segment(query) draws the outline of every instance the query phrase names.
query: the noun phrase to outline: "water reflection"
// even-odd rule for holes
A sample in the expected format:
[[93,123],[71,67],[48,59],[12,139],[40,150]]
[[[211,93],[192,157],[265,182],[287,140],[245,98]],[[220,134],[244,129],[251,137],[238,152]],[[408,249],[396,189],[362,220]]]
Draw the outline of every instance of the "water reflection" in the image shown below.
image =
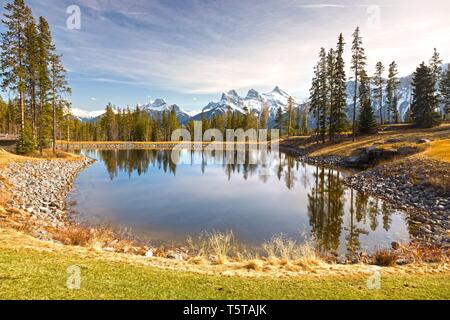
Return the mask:
[[188,235],[196,235],[203,231],[218,230],[222,231],[233,230],[242,242],[252,245],[259,245],[273,235],[282,233],[301,242],[304,235],[314,238],[320,251],[354,255],[361,251],[389,245],[394,240],[406,240],[409,236],[403,214],[389,209],[384,202],[347,188],[343,184],[344,173],[330,169],[311,166],[283,153],[271,153],[264,155],[255,150],[245,154],[245,164],[224,163],[227,155],[184,150],[178,153],[182,163],[178,165],[171,161],[171,152],[163,150],[109,150],[105,151],[85,151],[81,153],[99,160],[96,164],[84,172],[77,178],[74,191],[71,196],[78,200],[76,209],[84,220],[93,223],[109,223],[119,227],[131,227],[137,233],[158,241],[169,242],[184,241]]

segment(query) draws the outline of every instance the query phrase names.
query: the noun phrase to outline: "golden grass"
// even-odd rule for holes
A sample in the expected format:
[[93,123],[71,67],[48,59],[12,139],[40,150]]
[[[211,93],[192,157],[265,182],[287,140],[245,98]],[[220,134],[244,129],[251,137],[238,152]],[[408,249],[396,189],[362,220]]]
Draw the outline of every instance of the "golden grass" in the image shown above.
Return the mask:
[[[53,242],[36,239],[22,232],[8,228],[0,228],[0,251],[4,249],[51,252],[59,256],[63,255],[85,259],[94,259],[108,263],[122,262],[137,267],[142,266],[155,267],[160,269],[201,274],[250,277],[262,277],[275,278],[288,276],[293,277],[315,278],[332,276],[343,277],[361,275],[366,275],[368,271],[368,266],[363,264],[351,265],[336,265],[324,263],[310,266],[306,268],[294,261],[280,261],[273,265],[269,261],[257,258],[242,262],[229,261],[223,264],[206,263],[205,259],[197,257],[184,261],[156,257],[148,258],[141,255],[129,254],[97,250],[92,247],[71,246]],[[418,262],[412,265],[382,268],[384,274],[397,276],[403,274],[450,274],[450,265],[446,262],[426,264]]]
[[436,141],[432,142],[430,148],[423,153],[421,154],[424,156],[440,161],[446,162],[450,162],[450,139],[446,140],[444,140]]
[[37,161],[45,159],[45,160],[64,159],[69,161],[79,159],[79,156],[69,153],[57,150],[55,157],[51,149],[44,149],[42,155],[37,151],[29,155],[23,156],[14,154],[6,151],[0,148],[0,167],[7,165],[11,162]]
[[[355,142],[348,138],[339,142],[331,143],[327,143],[323,145],[316,145],[313,143],[303,146],[310,151],[310,156],[328,156],[332,155],[345,156],[349,156],[358,148],[363,148],[379,144],[384,148],[393,148],[403,146],[417,146],[416,141],[419,139],[444,140],[450,137],[450,123],[445,123],[438,127],[430,129],[421,129],[407,128],[400,130],[383,131],[375,135],[358,137]],[[430,144],[442,147],[436,148],[436,156],[440,159],[446,158],[443,154],[448,146],[448,144],[444,143],[440,145],[438,140]],[[398,143],[387,143],[385,142],[390,139],[398,139],[402,141]],[[428,146],[421,146],[422,148],[426,148]]]

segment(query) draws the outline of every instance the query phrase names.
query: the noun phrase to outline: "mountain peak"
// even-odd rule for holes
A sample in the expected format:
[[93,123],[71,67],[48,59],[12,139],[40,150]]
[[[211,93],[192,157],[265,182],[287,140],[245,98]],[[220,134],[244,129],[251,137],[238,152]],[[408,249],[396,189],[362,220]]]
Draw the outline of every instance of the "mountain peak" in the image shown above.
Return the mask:
[[164,105],[167,104],[165,100],[160,98],[156,99],[150,104],[154,107],[159,107]]
[[235,97],[239,97],[239,96],[236,90],[233,89],[229,91],[228,90],[227,95]]
[[260,98],[260,96],[259,92],[253,89],[251,89],[250,91],[249,89],[246,99],[256,99]]

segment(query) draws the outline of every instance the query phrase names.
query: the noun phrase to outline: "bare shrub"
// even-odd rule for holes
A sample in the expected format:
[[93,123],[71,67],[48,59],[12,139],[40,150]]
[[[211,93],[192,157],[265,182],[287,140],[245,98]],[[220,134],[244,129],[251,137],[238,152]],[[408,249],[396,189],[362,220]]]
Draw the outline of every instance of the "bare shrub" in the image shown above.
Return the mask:
[[378,266],[388,267],[397,265],[396,264],[397,259],[399,255],[395,252],[391,250],[383,249],[379,249],[374,253],[373,258],[373,263]]

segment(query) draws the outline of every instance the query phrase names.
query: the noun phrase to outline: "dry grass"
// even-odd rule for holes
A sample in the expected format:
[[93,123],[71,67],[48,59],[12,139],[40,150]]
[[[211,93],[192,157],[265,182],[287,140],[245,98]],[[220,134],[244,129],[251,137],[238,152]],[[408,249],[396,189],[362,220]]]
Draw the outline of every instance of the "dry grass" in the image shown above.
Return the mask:
[[69,153],[64,152],[59,150],[57,151],[56,156],[53,154],[52,150],[48,149],[43,150],[43,154],[42,155],[38,152],[25,156],[17,155],[6,151],[0,148],[0,168],[7,165],[11,162],[38,161],[44,159],[48,160],[57,159],[61,159],[72,160],[79,159],[79,156]]
[[[417,145],[416,143],[417,139],[445,140],[450,137],[450,123],[445,123],[438,127],[430,129],[416,129],[403,126],[398,126],[395,130],[392,128],[375,135],[358,137],[354,143],[350,138],[346,138],[338,142],[316,145],[313,141],[306,144],[303,143],[302,147],[309,151],[311,156],[328,156],[332,155],[345,156],[350,156],[354,150],[375,145],[375,144],[379,144],[386,148],[393,147]],[[440,160],[450,157],[449,154],[445,155],[445,149],[448,149],[448,143],[438,141],[431,143],[433,149],[434,145],[441,146],[435,149],[437,151],[430,153],[435,155]],[[401,141],[400,143],[387,143],[385,142],[390,139],[397,139]],[[302,145],[302,139],[298,142]]]
[[431,147],[421,155],[440,161],[446,162],[450,162],[450,139],[448,140],[435,141],[431,143]]
[[407,260],[411,261],[411,263],[441,263],[448,262],[449,258],[449,253],[446,253],[442,248],[434,246],[425,246],[415,243],[410,243],[408,244],[402,244],[397,251],[398,255],[403,258]]
[[226,232],[220,232],[214,231],[210,233],[204,232],[196,239],[188,238],[187,242],[190,248],[190,251],[193,252],[196,257],[211,261],[218,264],[225,264],[230,258],[239,259],[239,251],[235,237],[232,231]]
[[271,240],[264,243],[263,248],[264,252],[269,264],[276,265],[278,264],[287,267],[294,265],[306,268],[311,266],[320,264],[321,260],[317,253],[313,242],[305,239],[304,243],[299,244],[295,241],[287,238],[281,235],[273,236]]
[[52,149],[44,149],[41,154],[38,150],[26,156],[33,158],[40,159],[75,159],[79,157],[77,156],[57,149],[55,154]]
[[385,249],[378,249],[374,254],[372,258],[373,258],[373,264],[384,267],[391,267],[396,265],[397,257],[398,259],[398,254],[395,252],[391,250]]

